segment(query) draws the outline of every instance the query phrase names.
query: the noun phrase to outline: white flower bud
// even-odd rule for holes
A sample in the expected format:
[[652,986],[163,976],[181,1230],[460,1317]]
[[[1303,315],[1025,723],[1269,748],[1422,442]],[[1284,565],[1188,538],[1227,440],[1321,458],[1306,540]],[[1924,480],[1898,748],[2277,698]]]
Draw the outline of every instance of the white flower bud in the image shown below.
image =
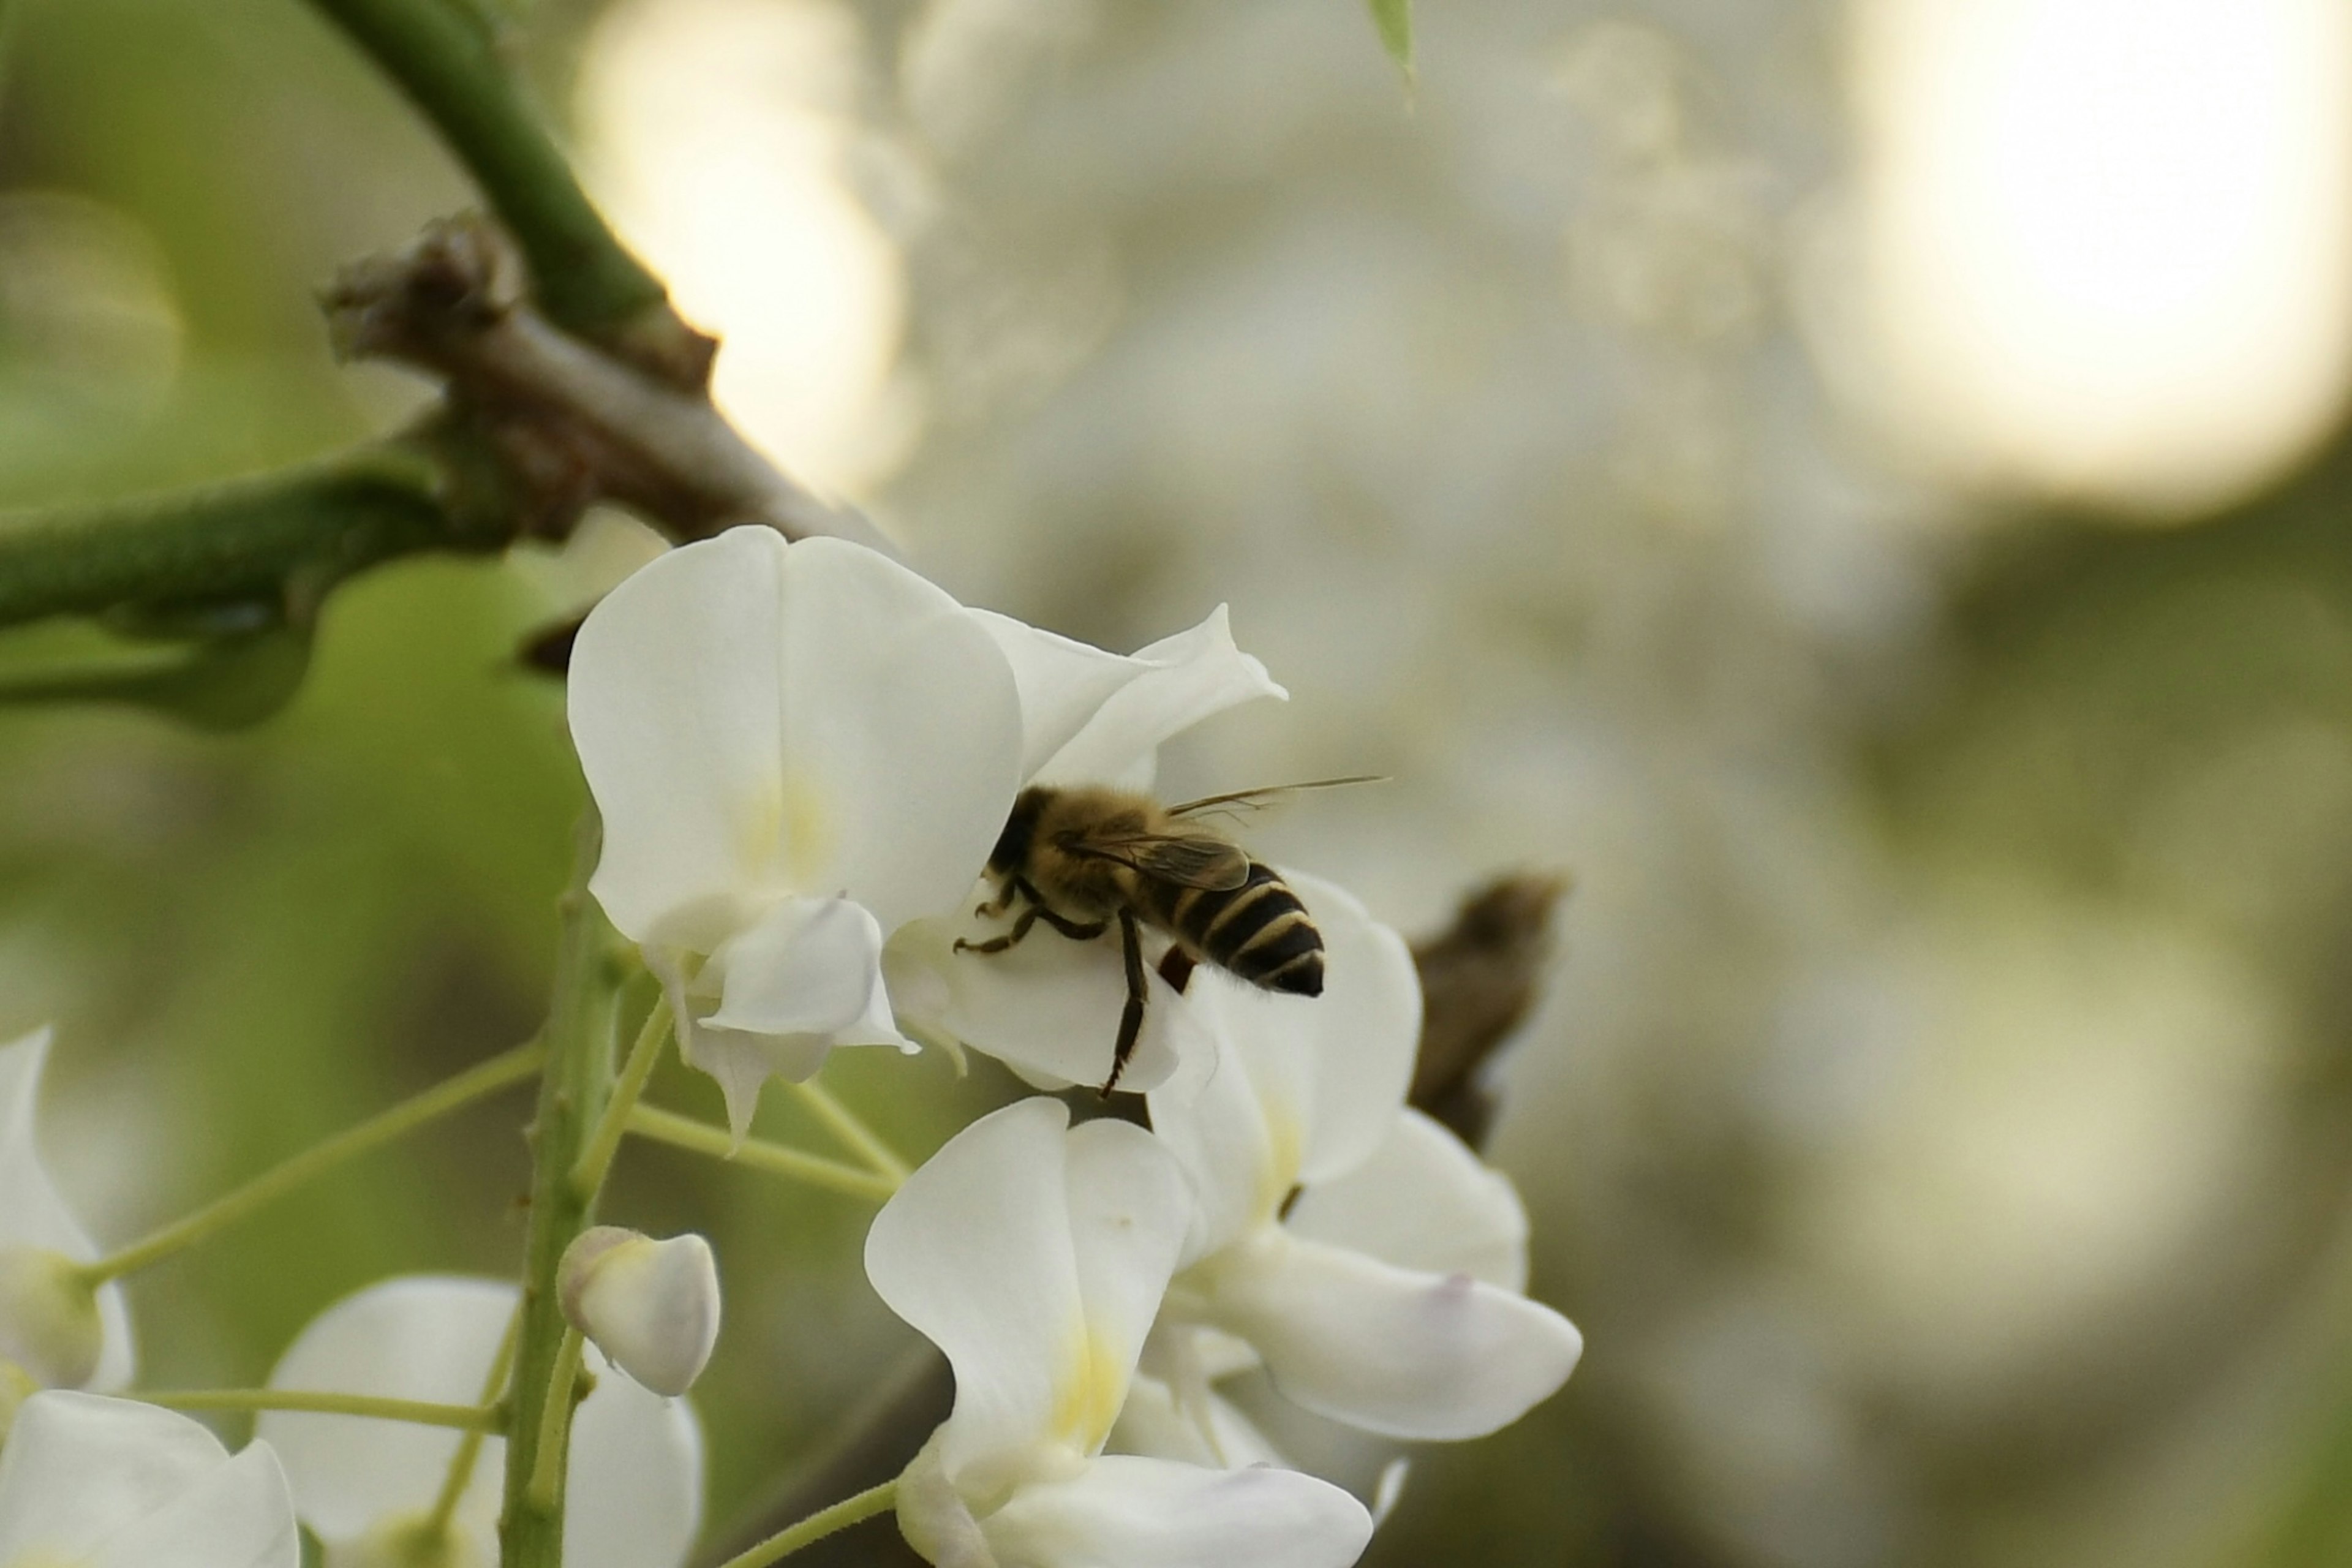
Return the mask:
[[693,1233],[659,1241],[625,1227],[597,1226],[582,1233],[566,1251],[559,1269],[559,1297],[569,1321],[600,1349],[609,1361],[649,1391],[667,1396],[682,1395],[698,1375],[712,1351],[720,1318],[719,1289],[712,1251],[704,1238]]
[[105,1337],[94,1289],[72,1259],[47,1248],[0,1246],[0,1362],[13,1362],[39,1386],[76,1389],[89,1383],[97,1369]]

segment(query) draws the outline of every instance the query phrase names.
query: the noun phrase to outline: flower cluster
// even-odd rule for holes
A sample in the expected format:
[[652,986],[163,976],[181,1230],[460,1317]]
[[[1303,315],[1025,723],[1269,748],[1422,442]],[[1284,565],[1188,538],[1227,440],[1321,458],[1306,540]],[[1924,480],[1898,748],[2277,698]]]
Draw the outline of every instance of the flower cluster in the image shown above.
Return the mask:
[[[1108,1120],[1071,1126],[1055,1100],[1016,1102],[954,1138],[888,1202],[867,1237],[866,1269],[886,1303],[944,1351],[958,1380],[955,1410],[902,1478],[897,1507],[907,1539],[940,1565],[1353,1562],[1370,1533],[1370,1512],[1345,1491],[1292,1468],[1217,1385],[1248,1370],[1315,1415],[1385,1437],[1463,1439],[1499,1429],[1562,1384],[1581,1350],[1575,1328],[1525,1295],[1526,1218],[1509,1185],[1444,1130],[1404,1106],[1421,1022],[1419,984],[1405,944],[1338,886],[1285,870],[1325,949],[1321,995],[1276,995],[1207,963],[1181,989],[1148,971],[1143,1033],[1122,1082],[1147,1092],[1150,1131]],[[669,553],[614,593],[583,627],[572,664],[572,724],[607,835],[593,889],[667,984],[694,1061],[719,1079],[740,1136],[766,1077],[805,1078],[835,1046],[936,1038],[993,1055],[1040,1089],[1104,1082],[1131,982],[1117,942],[1039,938],[986,955],[956,949],[991,932],[965,912],[1024,787],[1149,789],[1160,744],[1208,715],[1282,690],[1231,639],[1223,616],[1125,658],[961,606],[914,574],[858,547],[745,529]]]
[[[890,1489],[905,1539],[941,1568],[1168,1568],[1229,1562],[1343,1568],[1365,1549],[1375,1509],[1285,1454],[1253,1421],[1248,1395],[1372,1440],[1472,1438],[1509,1424],[1567,1379],[1581,1349],[1574,1326],[1526,1296],[1527,1218],[1508,1183],[1406,1101],[1421,1026],[1422,994],[1409,950],[1342,889],[1180,826],[1148,797],[1161,742],[1227,707],[1285,694],[1232,640],[1223,614],[1131,656],[1112,655],[963,605],[861,546],[745,528],[667,553],[613,592],[579,631],[568,693],[572,731],[604,830],[591,889],[667,997],[626,1069],[584,1192],[594,1192],[669,1020],[686,1059],[718,1081],[739,1151],[767,1080],[806,1081],[836,1046],[975,1048],[1045,1091],[1121,1079],[1143,1097],[1149,1127],[1029,1097],[973,1122],[909,1175],[887,1172],[864,1262],[881,1300],[943,1352],[957,1380],[954,1408]],[[506,1398],[523,1298],[511,1283],[418,1276],[379,1282],[314,1319],[255,1395],[257,1439],[235,1458],[184,1415],[94,1393],[129,1381],[131,1340],[115,1275],[142,1247],[105,1258],[61,1205],[35,1153],[32,1110],[47,1037],[0,1051],[0,1564],[162,1561],[292,1568],[299,1517],[336,1568],[495,1562],[507,1435],[536,1414]],[[677,1568],[700,1528],[701,1436],[684,1400],[719,1332],[718,1271],[707,1243],[594,1226],[573,1238],[548,1288],[570,1323],[546,1410],[568,1415],[574,1368],[590,1375],[563,1447],[543,1442],[531,1495],[562,1500],[572,1564]],[[1080,796],[1133,817],[1087,907],[1055,908],[1026,870],[1044,800]],[[1245,979],[1254,946],[1312,942],[1320,989],[1286,994]]]

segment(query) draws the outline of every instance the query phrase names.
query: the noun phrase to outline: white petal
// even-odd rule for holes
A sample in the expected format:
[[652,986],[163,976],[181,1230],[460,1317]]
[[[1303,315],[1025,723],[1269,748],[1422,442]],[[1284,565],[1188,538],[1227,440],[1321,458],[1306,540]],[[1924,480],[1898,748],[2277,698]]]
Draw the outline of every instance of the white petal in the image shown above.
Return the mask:
[[1152,1376],[1139,1374],[1133,1382],[1108,1445],[1113,1452],[1223,1468],[1262,1464],[1278,1468],[1297,1468],[1238,1408],[1202,1382],[1187,1388]]
[[[79,1263],[96,1259],[100,1251],[69,1213],[38,1158],[36,1132],[37,1098],[51,1035],[46,1027],[0,1048],[0,1246],[18,1245],[52,1249]],[[125,1386],[133,1375],[134,1354],[127,1307],[120,1284],[110,1282],[99,1289],[98,1301],[103,1341],[96,1370],[83,1386],[99,1392]]]
[[941,1458],[943,1427],[935,1432],[898,1478],[893,1504],[901,1536],[923,1559],[940,1568],[999,1568],[966,1500],[948,1478]]
[[880,968],[881,932],[871,913],[856,903],[833,899],[787,898],[719,948],[688,981],[683,981],[677,960],[666,957],[661,964],[672,995],[674,1016],[685,1016],[683,1054],[690,1064],[719,1079],[737,1137],[747,1131],[760,1088],[770,1075],[799,1082],[815,1074],[835,1045],[890,1045],[909,1052],[916,1048],[895,1027]]
[[[702,1456],[699,1428],[685,1401],[661,1399],[614,1371],[592,1344],[584,1362],[598,1382],[575,1415],[567,1485],[567,1563],[572,1568],[676,1568],[690,1552],[700,1519]],[[519,1295],[511,1284],[455,1278],[417,1276],[387,1280],[348,1298],[311,1321],[274,1370],[270,1386],[362,1393],[454,1404],[478,1402]],[[457,1433],[364,1418],[272,1412],[257,1422],[284,1461],[303,1518],[329,1544],[356,1540],[375,1524],[423,1513],[436,1499],[460,1437]],[[483,1562],[495,1562],[505,1443],[487,1439],[459,1505],[457,1522]]]
[[257,1441],[167,1504],[110,1535],[89,1558],[90,1568],[150,1568],[167,1562],[174,1568],[299,1568],[300,1541],[285,1476],[268,1444]]
[[1487,1167],[1450,1130],[1410,1108],[1370,1157],[1343,1175],[1306,1188],[1284,1223],[1297,1236],[1363,1253],[1402,1268],[1440,1274],[1460,1273],[1507,1290],[1523,1291],[1527,1279],[1528,1224],[1524,1207],[1507,1178]]
[[945,1471],[961,1489],[982,1490],[1013,1478],[995,1473],[1053,1436],[1057,1382],[1084,1344],[1084,1310],[1065,1191],[1066,1111],[1055,1101],[1033,1098],[974,1121],[919,1168],[877,1215],[867,1237],[864,1259],[872,1286],[895,1313],[938,1345],[955,1371],[956,1404],[940,1436]]
[[565,1252],[558,1275],[565,1316],[615,1365],[647,1390],[668,1398],[683,1394],[699,1375],[713,1349],[720,1318],[720,1292],[713,1255],[707,1240],[693,1233],[660,1240],[618,1227],[598,1226],[583,1233]]
[[[478,1403],[520,1293],[507,1283],[448,1277],[414,1276],[385,1280],[342,1300],[311,1321],[283,1354],[268,1378],[268,1387],[362,1394],[457,1405]],[[257,1417],[256,1431],[278,1451],[304,1521],[329,1543],[357,1539],[380,1521],[431,1507],[462,1438],[457,1432],[396,1422],[301,1413],[268,1412]],[[495,1526],[503,1444],[495,1438],[483,1446],[460,1515],[482,1542]]]
[[1545,1306],[1462,1275],[1440,1276],[1399,1268],[1356,1253],[1271,1232],[1244,1255],[1229,1254],[1215,1263],[1213,1321],[1255,1344],[1281,1393],[1311,1411],[1390,1436],[1453,1440],[1483,1436],[1510,1423],[1561,1385],[1580,1358],[1582,1339],[1572,1324]]
[[704,1466],[703,1441],[698,1423],[688,1400],[663,1398],[604,1366],[603,1357],[591,1345],[586,1363],[597,1384],[575,1415],[566,1487],[565,1568],[677,1568],[687,1562],[700,1531]]
[[1300,1042],[1293,1036],[1240,1039],[1220,1026],[1228,1014],[1214,976],[1197,973],[1188,993],[1220,1048],[1193,1054],[1171,1083],[1148,1097],[1151,1125],[1183,1168],[1195,1199],[1194,1224],[1182,1258],[1186,1267],[1234,1244],[1262,1226],[1271,1224],[1294,1184],[1305,1135],[1300,1092],[1277,1097],[1261,1093],[1261,1079],[1299,1077]]
[[1034,775],[1039,783],[1100,783],[1143,788],[1150,783],[1157,746],[1196,722],[1241,702],[1265,697],[1287,698],[1258,660],[1239,651],[1231,640],[1226,606],[1220,605],[1200,626],[1147,647],[1129,658],[1140,673],[1108,696],[1092,716]]
[[300,1550],[286,1482],[268,1446],[257,1443],[233,1460],[209,1431],[185,1416],[139,1403],[53,1391],[26,1401],[0,1456],[0,1563],[88,1564],[89,1568],[148,1568],[158,1562],[197,1568],[298,1568]]
[[1371,1521],[1360,1503],[1339,1488],[1299,1473],[1263,1468],[1216,1470],[1148,1458],[1113,1456],[1097,1459],[1073,1480],[1023,1487],[1003,1508],[982,1521],[982,1529],[1001,1562],[1041,1568],[1198,1568],[1203,1564],[1248,1564],[1252,1568],[1342,1568],[1355,1562],[1370,1538]]
[[972,614],[997,642],[1012,667],[1022,708],[1024,741],[1021,777],[1028,780],[1079,733],[1114,693],[1149,670],[1149,665],[1050,633],[994,612],[975,609]]
[[747,1136],[765,1082],[772,1076],[800,1082],[815,1074],[831,1050],[831,1041],[824,1037],[761,1037],[707,1028],[688,1013],[681,1035],[683,1054],[688,1064],[712,1077],[720,1087],[732,1134],[738,1142]]
[[1111,1429],[1191,1224],[1191,1205],[1183,1176],[1170,1154],[1144,1130],[1122,1121],[1099,1119],[1072,1130],[1066,1140],[1066,1188],[1078,1282],[1085,1312],[1087,1359],[1082,1377],[1058,1390],[1057,1406],[1076,1413],[1076,1430],[1066,1438],[1083,1453],[1097,1452]]
[[1316,1067],[1310,1132],[1298,1179],[1311,1184],[1354,1167],[1388,1137],[1410,1085],[1421,1027],[1422,994],[1409,947],[1396,931],[1373,920],[1352,895],[1317,876],[1285,868],[1283,875],[1304,903],[1325,939],[1327,983],[1319,998],[1266,997],[1309,1030]]
[[1186,1258],[1194,1261],[1273,1218],[1295,1184],[1326,1179],[1360,1163],[1386,1138],[1403,1105],[1418,1039],[1422,996],[1409,951],[1398,933],[1372,920],[1355,899],[1318,877],[1284,870],[1325,939],[1327,984],[1321,996],[1305,997],[1265,993],[1209,970],[1198,973],[1187,994],[1219,1048],[1188,1054],[1180,1071],[1150,1100],[1153,1125],[1171,1144],[1194,1184],[1201,1219]]
[[993,639],[963,606],[919,575],[864,547],[822,537],[794,544],[783,587],[784,809],[789,850],[798,860],[792,890],[848,896],[870,909],[886,933],[915,917],[947,914],[968,893],[1007,818],[1019,781],[1023,721],[1011,668]]
[[605,821],[605,849],[592,887],[618,927],[635,939],[710,952],[754,908],[789,892],[847,896],[868,907],[887,931],[919,914],[946,912],[978,874],[1012,805],[1021,749],[1020,710],[1010,668],[989,634],[944,592],[874,552],[827,538],[787,545],[770,530],[746,527],[667,553],[629,578],[591,614],[575,645],[569,686],[572,735]]
[[[585,774],[604,819],[604,847],[591,888],[617,928],[639,942],[653,938],[661,923],[697,905],[723,904],[778,875],[783,718],[780,649],[785,542],[769,529],[741,528],[659,556],[618,585],[589,614],[574,642],[567,679],[570,727]],[[717,931],[669,931],[667,938],[709,950],[728,921],[720,913]]]
[[697,989],[715,979],[720,984],[719,1006],[703,1020],[709,1027],[761,1035],[835,1035],[867,1015],[881,984],[879,963],[883,934],[871,912],[843,899],[788,898],[714,952]]
[[[1108,1075],[1126,995],[1123,964],[1115,939],[1074,942],[1041,925],[1017,948],[992,954],[955,953],[950,946],[958,935],[978,941],[1005,925],[967,921],[919,921],[898,933],[885,957],[893,998],[917,1026],[948,1037],[1005,1063],[1034,1087],[1048,1089],[1102,1083]],[[1165,1083],[1186,1057],[1214,1049],[1191,1012],[1189,993],[1181,996],[1152,971],[1148,973],[1146,1022],[1119,1086],[1141,1093]],[[1149,937],[1148,956],[1165,947],[1164,941]]]

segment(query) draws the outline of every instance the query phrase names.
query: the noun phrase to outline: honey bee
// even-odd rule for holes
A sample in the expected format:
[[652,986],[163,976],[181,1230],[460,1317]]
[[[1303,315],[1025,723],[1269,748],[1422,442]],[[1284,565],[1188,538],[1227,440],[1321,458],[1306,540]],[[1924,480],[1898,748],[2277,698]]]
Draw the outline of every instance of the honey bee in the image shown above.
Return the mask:
[[1033,785],[1021,792],[988,861],[989,874],[999,879],[997,896],[976,912],[995,918],[1025,902],[1009,931],[982,942],[957,941],[955,952],[1001,953],[1023,941],[1040,920],[1074,942],[1098,939],[1118,925],[1128,991],[1103,1095],[1112,1093],[1139,1037],[1149,993],[1139,931],[1147,925],[1171,939],[1159,973],[1181,994],[1195,964],[1207,963],[1267,991],[1313,997],[1322,993],[1325,963],[1323,939],[1297,896],[1279,876],[1223,835],[1193,818],[1219,809],[1250,809],[1280,794],[1376,781],[1369,777],[1350,777],[1223,794],[1166,806],[1139,793],[1112,788]]

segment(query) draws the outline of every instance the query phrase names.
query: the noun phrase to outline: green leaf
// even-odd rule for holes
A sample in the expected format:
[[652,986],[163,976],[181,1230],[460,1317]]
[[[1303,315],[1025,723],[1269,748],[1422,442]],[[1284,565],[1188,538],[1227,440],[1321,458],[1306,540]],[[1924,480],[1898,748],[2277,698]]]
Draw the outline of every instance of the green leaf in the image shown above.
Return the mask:
[[1395,61],[1410,84],[1413,78],[1412,0],[1368,0],[1369,7],[1385,49]]

